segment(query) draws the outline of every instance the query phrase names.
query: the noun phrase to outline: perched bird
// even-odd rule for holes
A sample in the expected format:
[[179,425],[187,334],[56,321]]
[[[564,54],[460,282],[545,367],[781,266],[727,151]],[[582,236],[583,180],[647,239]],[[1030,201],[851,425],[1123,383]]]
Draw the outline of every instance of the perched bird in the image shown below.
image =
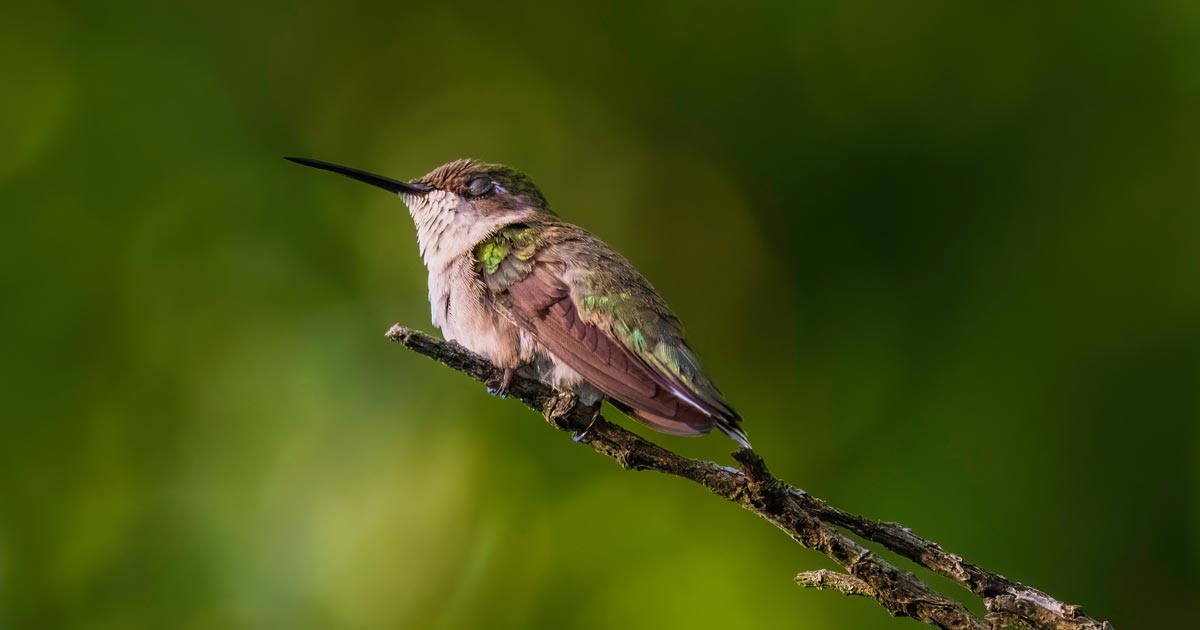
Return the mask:
[[584,229],[560,220],[529,176],[510,167],[464,159],[444,164],[423,177],[406,182],[307,158],[286,158],[300,164],[337,173],[399,195],[407,206],[416,227],[420,251],[429,273],[429,293],[433,322],[446,336],[505,370],[500,389],[507,387],[515,370],[525,369],[562,391],[575,391],[586,405],[604,398],[635,419],[662,433],[689,436],[707,434],[714,426],[749,448],[741,420],[706,374],[683,336],[683,326],[651,285],[626,259]]

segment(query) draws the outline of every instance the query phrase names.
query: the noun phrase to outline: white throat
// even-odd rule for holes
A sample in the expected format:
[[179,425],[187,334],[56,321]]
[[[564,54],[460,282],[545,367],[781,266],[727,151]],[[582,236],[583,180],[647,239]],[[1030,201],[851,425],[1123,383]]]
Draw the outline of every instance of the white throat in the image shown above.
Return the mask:
[[401,195],[409,210],[416,228],[419,248],[426,267],[431,272],[444,270],[456,259],[469,252],[478,244],[503,226],[525,220],[527,216],[507,213],[493,216],[480,216],[469,201],[453,193],[440,190],[434,190],[422,195],[407,193]]

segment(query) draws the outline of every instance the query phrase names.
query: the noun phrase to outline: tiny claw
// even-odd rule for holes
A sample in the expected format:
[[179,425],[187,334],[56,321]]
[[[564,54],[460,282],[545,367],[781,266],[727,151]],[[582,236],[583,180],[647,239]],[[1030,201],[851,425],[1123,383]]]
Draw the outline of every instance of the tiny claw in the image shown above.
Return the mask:
[[587,436],[588,433],[600,417],[600,410],[598,406],[593,414],[589,423],[581,432],[574,434],[572,438],[575,443],[588,443]]
[[503,371],[499,384],[494,387],[488,384],[486,388],[488,393],[501,399],[506,399],[509,394],[508,389],[511,384],[515,370],[506,367]]

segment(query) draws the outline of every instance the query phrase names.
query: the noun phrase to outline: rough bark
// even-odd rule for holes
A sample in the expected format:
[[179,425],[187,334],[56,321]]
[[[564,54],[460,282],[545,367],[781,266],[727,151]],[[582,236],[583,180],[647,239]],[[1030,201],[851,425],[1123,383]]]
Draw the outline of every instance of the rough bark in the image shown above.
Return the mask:
[[[539,412],[553,427],[576,435],[576,439],[629,470],[653,470],[692,481],[770,522],[800,544],[826,555],[843,569],[844,573],[823,570],[798,574],[795,581],[802,587],[835,589],[843,593],[872,598],[894,616],[909,617],[946,630],[998,630],[1002,628],[1027,627],[1042,630],[1112,630],[1111,624],[1091,619],[1076,605],[1063,603],[1038,590],[1011,581],[943,550],[937,543],[920,537],[900,524],[872,520],[846,512],[772,476],[761,457],[748,448],[733,453],[741,469],[685,458],[600,417],[598,408],[581,405],[572,394],[559,393],[543,382],[515,375],[507,387],[507,394]],[[491,386],[499,385],[502,371],[454,342],[448,342],[396,324],[386,334],[391,340]],[[851,539],[843,530],[875,543],[934,572],[954,580],[982,599],[989,613],[982,618],[972,614],[962,604],[942,596],[915,575],[898,568]]]

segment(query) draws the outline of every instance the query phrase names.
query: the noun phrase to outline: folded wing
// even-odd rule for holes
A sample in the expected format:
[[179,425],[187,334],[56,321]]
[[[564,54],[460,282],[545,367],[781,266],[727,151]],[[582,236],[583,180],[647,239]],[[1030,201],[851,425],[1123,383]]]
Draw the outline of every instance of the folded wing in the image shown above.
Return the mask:
[[556,357],[604,393],[635,418],[657,430],[674,435],[701,435],[716,427],[748,446],[738,414],[726,403],[699,366],[695,356],[683,340],[681,326],[645,281],[615,252],[607,263],[585,271],[552,251],[516,258],[491,267],[494,276],[506,279],[500,284],[483,274],[489,288],[499,293],[501,303],[515,321]]

